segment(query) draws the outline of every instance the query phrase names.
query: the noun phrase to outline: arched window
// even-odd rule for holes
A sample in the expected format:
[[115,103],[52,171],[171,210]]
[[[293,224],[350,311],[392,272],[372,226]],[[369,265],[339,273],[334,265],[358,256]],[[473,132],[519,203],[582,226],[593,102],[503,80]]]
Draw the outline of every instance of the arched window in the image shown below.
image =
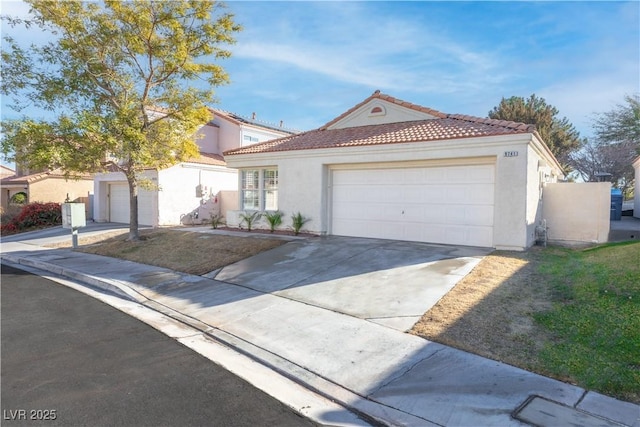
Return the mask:
[[24,192],[19,192],[10,197],[10,202],[11,204],[15,204],[19,205],[26,204],[28,199],[27,194]]
[[372,107],[369,113],[370,118],[371,117],[376,116],[384,116],[386,113],[386,111],[384,107],[380,105],[376,105]]

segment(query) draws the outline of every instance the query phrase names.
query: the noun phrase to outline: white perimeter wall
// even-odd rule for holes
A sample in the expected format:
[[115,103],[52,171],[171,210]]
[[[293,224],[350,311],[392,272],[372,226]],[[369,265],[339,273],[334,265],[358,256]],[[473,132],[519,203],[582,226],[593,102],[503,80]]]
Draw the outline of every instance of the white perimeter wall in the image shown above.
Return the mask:
[[548,229],[547,233],[549,241],[568,244],[593,243],[607,243],[610,225],[610,199],[611,183],[554,183],[545,185],[543,199],[543,216],[546,221]]
[[[159,216],[158,225],[196,224],[209,222],[211,213],[220,211],[221,191],[236,191],[238,183],[237,171],[221,167],[190,164],[183,163],[159,172],[158,182],[160,186],[158,193]],[[196,192],[199,185],[201,193]]]

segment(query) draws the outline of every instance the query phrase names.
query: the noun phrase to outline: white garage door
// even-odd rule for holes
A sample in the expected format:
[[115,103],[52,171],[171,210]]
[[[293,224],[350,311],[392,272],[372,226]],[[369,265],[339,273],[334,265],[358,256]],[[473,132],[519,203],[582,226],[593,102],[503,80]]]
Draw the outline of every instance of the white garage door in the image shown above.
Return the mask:
[[[130,213],[129,189],[127,184],[109,184],[109,222],[129,223]],[[138,211],[139,225],[154,225],[153,220],[153,193],[149,191],[139,190],[138,203]]]
[[344,170],[334,170],[332,176],[332,211],[331,226],[332,234],[337,235],[417,241],[474,246],[493,247],[494,194],[495,166],[491,164],[480,165]]

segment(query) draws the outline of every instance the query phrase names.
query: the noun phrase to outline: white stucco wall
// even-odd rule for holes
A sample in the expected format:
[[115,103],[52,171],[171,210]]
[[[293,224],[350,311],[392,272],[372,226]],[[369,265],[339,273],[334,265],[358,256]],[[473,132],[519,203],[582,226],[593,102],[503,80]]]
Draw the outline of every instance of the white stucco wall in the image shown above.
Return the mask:
[[544,186],[544,196],[543,216],[548,228],[547,235],[549,241],[568,244],[593,243],[603,243],[607,241],[610,227],[610,199],[611,183],[551,183]]
[[[332,165],[375,163],[382,167],[390,162],[405,162],[409,165],[423,166],[453,164],[460,160],[469,161],[481,158],[483,162],[494,161],[496,166],[494,237],[493,241],[496,248],[521,250],[533,244],[534,238],[530,231],[539,215],[537,202],[538,194],[529,195],[528,186],[538,187],[538,159],[529,148],[533,138],[532,133],[485,138],[470,138],[422,143],[390,144],[375,146],[337,148],[226,156],[229,167],[258,168],[277,166],[279,175],[279,209],[285,213],[286,224],[290,223],[289,216],[298,211],[312,220],[304,227],[311,232],[322,234],[331,233],[329,219],[331,213],[328,204],[330,193],[329,171]],[[233,212],[227,214],[229,225],[233,225]],[[519,155],[506,157],[504,152],[517,152]],[[535,175],[535,182],[530,182]]]
[[640,219],[640,156],[634,161],[633,166],[635,170],[635,176],[634,197],[634,207],[633,216]]
[[[94,192],[93,215],[94,221],[99,222],[107,222],[110,220],[109,215],[109,202],[108,193],[110,184],[127,184],[126,176],[121,172],[112,172],[108,173],[96,174],[94,178]],[[147,203],[152,204],[150,208],[155,212],[157,208],[157,191],[138,188],[139,200],[144,199]],[[158,175],[156,171],[152,170],[147,170],[141,176],[154,184],[158,182]],[[157,222],[153,222],[146,225],[157,226]]]
[[159,172],[158,180],[160,187],[158,194],[158,200],[159,212],[158,225],[199,224],[209,222],[211,213],[220,211],[221,198],[219,192],[224,191],[232,191],[237,189],[238,182],[236,170],[228,169],[224,167],[183,163]]
[[548,183],[554,183],[558,181],[558,172],[549,164],[541,150],[545,148],[540,140],[535,140],[535,142],[527,147],[527,186],[526,209],[527,239],[527,246],[533,245],[536,240],[536,226],[540,225],[543,215],[544,191],[544,185]]

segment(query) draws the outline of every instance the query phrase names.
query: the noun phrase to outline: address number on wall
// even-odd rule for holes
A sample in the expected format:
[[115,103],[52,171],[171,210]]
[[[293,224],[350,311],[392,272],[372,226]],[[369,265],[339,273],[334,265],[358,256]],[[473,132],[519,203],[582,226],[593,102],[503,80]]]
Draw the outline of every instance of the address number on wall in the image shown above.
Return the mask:
[[505,151],[504,153],[504,157],[517,157],[519,153],[517,152],[519,151]]

